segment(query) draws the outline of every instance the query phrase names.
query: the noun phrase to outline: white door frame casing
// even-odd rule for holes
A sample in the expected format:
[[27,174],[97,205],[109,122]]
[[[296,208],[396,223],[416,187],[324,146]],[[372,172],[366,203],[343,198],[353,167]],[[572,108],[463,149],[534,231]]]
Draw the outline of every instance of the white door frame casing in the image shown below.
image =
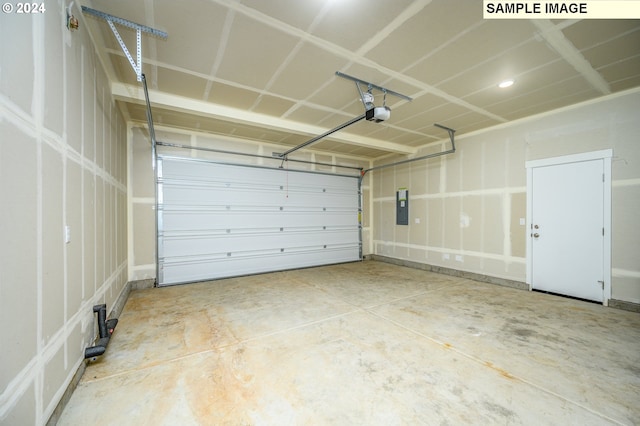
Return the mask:
[[604,181],[603,220],[604,233],[603,252],[604,290],[603,301],[603,305],[607,307],[611,296],[611,211],[612,207],[611,196],[612,179],[611,172],[611,166],[613,154],[613,149],[602,150],[536,160],[527,161],[525,164],[527,171],[527,217],[526,230],[527,234],[526,257],[526,282],[529,286],[529,291],[533,288],[532,277],[533,267],[532,263],[533,245],[533,239],[531,235],[533,211],[533,169],[539,167],[557,165],[594,160],[603,160]]

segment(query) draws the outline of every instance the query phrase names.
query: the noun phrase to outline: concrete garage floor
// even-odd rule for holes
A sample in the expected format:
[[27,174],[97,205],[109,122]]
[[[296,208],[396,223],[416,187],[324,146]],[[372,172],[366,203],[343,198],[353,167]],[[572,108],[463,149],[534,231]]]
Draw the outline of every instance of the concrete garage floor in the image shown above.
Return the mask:
[[518,290],[372,261],[347,264],[132,292],[105,355],[89,366],[59,421],[60,425],[98,424],[123,425],[289,425],[548,424],[567,425],[638,424],[640,420],[640,315],[567,298]]

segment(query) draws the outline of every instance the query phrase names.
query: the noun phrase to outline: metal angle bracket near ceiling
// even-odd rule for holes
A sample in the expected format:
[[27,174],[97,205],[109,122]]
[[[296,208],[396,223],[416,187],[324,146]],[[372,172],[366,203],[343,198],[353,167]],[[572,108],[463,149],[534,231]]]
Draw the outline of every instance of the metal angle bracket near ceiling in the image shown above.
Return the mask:
[[[388,94],[410,101],[414,100],[410,97],[375,84],[349,75],[336,70],[335,75],[355,82],[361,99],[367,110],[374,108],[372,90],[375,89],[384,93],[383,106],[386,106],[386,95]],[[360,85],[364,85],[368,88],[366,94],[362,92]]]
[[[166,32],[143,25],[121,18],[84,6],[82,6],[83,13],[95,16],[106,21],[111,29],[136,74],[137,80],[143,84],[146,106],[146,113],[151,141],[152,147],[152,165],[155,170],[156,144],[155,133],[148,90],[145,76],[142,72],[142,51],[141,34],[143,32],[165,39],[169,36]],[[137,61],[134,60],[118,31],[115,24],[136,30],[137,50]]]
[[[378,123],[387,119],[390,117],[390,108],[386,106],[386,96],[387,94],[402,98],[408,101],[412,101],[411,97],[399,93],[386,88],[361,79],[336,71],[335,75],[355,82],[366,112],[340,125],[305,142],[282,153],[273,152],[273,157],[287,160],[288,155],[300,149],[308,146],[332,134],[364,119]],[[372,91],[374,89],[381,91],[384,95],[383,106],[376,107],[373,102],[374,98]],[[362,92],[361,84],[367,86],[367,93]]]
[[[108,24],[135,72],[138,82],[142,82],[142,48],[141,37],[142,31],[164,39],[168,37],[167,33],[159,30],[124,19],[84,6],[82,6],[82,12],[105,20]],[[136,30],[136,57],[137,61],[135,61],[121,37],[115,25],[116,24]]]

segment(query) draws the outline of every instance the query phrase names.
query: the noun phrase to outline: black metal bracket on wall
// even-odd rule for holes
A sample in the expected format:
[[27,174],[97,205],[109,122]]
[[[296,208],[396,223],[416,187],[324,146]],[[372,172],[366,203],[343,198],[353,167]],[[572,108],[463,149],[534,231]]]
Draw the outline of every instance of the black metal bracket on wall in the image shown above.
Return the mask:
[[85,359],[92,358],[102,355],[104,353],[116,326],[118,322],[118,319],[112,319],[106,320],[106,304],[96,305],[93,308],[93,312],[98,314],[98,321],[99,337],[94,346],[85,349]]

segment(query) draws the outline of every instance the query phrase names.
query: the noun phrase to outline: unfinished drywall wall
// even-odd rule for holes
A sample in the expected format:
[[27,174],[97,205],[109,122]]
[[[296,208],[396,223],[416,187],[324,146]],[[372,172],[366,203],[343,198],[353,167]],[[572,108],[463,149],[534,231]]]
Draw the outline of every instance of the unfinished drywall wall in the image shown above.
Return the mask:
[[[612,299],[640,304],[640,228],[634,223],[640,204],[640,122],[637,115],[640,110],[640,91],[634,90],[471,134],[457,138],[457,153],[450,155],[372,172],[374,226],[371,251],[379,255],[524,282],[526,278],[526,229],[522,221],[526,216],[526,161],[612,148],[614,155],[612,167]],[[406,226],[395,225],[395,190],[406,186],[410,192],[410,224]],[[448,149],[450,144],[446,141],[438,146],[424,147],[424,153]],[[387,158],[379,164],[393,161]]]
[[[129,183],[130,188],[129,229],[129,249],[132,254],[129,259],[129,277],[130,281],[155,279],[155,193],[150,138],[145,125],[132,123],[128,132],[130,164]],[[300,163],[261,158],[253,156],[244,156],[215,152],[158,146],[158,154],[208,159],[238,164],[249,164],[276,167],[282,166],[291,170],[311,170],[332,173],[339,173],[357,176],[359,171],[342,169],[335,165],[365,168],[370,167],[370,162],[361,158],[328,154],[307,149],[292,154],[289,158],[299,160],[330,164],[323,165]],[[263,156],[271,156],[273,152],[283,152],[285,148],[276,145],[173,128],[155,125],[156,139],[162,142]],[[363,184],[363,196],[365,211],[363,218],[363,239],[364,255],[368,254],[370,230],[367,213],[370,197],[369,178],[365,177]]]
[[[0,369],[0,425],[45,424],[84,359],[84,348],[91,345],[96,333],[92,305],[104,303],[110,308],[126,284],[127,275],[126,212],[126,126],[109,94],[109,84],[88,34],[82,29],[72,33],[66,29],[64,5],[60,2],[46,2],[46,13],[34,15],[0,14],[0,236],[0,350],[2,362]],[[69,229],[69,241],[65,242],[65,226]]]
[[[511,251],[511,234],[518,235],[525,228],[518,223],[514,226],[510,220],[504,222],[502,217],[511,216],[512,199],[519,196],[523,201],[526,188],[523,162],[522,178],[513,175],[510,165],[521,152],[507,149],[508,142],[488,138],[473,144],[458,141],[458,151],[454,154],[373,172],[374,201],[373,252],[380,255],[516,280],[526,272],[524,257],[519,257]],[[395,191],[402,187],[409,188],[410,199],[409,226],[395,225]],[[425,154],[450,149],[448,142],[425,149]],[[520,209],[514,205],[514,215],[524,218],[524,204]]]

